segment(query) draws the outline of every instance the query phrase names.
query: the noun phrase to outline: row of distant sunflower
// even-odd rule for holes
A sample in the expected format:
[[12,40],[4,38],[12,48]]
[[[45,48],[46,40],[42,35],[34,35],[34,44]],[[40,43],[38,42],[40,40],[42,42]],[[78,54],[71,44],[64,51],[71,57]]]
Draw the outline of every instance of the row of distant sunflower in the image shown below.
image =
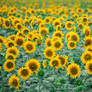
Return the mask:
[[15,6],[19,8],[20,8],[20,7],[25,5],[25,7],[38,8],[47,8],[52,7],[52,8],[56,7],[65,6],[63,5],[70,7],[75,7],[76,6],[81,7],[81,6],[85,8],[86,7],[91,7],[92,1],[90,0],[85,1],[87,0],[79,0],[81,1],[75,0],[71,1],[67,0],[60,0],[56,1],[58,0],[52,0],[54,1],[51,0],[47,1],[49,0],[42,1],[44,0],[36,0],[32,1],[28,0],[24,1],[26,0],[12,0],[14,1],[10,0],[2,0],[0,3],[1,8],[3,5],[11,6],[9,5],[14,6]]
[[[85,68],[87,69],[88,73],[88,74],[92,74],[92,43],[91,28],[92,22],[91,20],[92,16],[91,11],[88,7],[88,9],[77,8],[71,9],[73,8],[59,7],[54,7],[56,8],[52,10],[50,9],[47,10],[43,9],[33,10],[35,9],[28,9],[24,7],[22,9],[21,8],[19,13],[17,13],[19,10],[18,11],[16,7],[11,8],[13,9],[9,9],[6,7],[2,7],[1,10],[0,25],[2,29],[7,29],[7,31],[9,31],[13,30],[14,34],[12,34],[8,36],[2,37],[4,36],[0,36],[0,45],[4,44],[5,45],[7,49],[6,52],[6,57],[5,55],[6,60],[4,63],[4,69],[8,72],[12,71],[14,70],[16,66],[15,64],[16,60],[20,54],[21,53],[20,48],[24,48],[25,52],[28,54],[34,53],[37,49],[38,44],[39,46],[44,45],[45,49],[43,51],[44,58],[43,66],[45,69],[47,66],[47,60],[49,60],[49,66],[57,69],[60,68],[65,68],[67,71],[67,75],[68,73],[71,77],[72,78],[76,78],[80,76],[81,72],[81,66],[78,64],[71,61],[71,64],[67,65],[68,60],[68,56],[64,55],[59,55],[58,56],[57,51],[61,52],[64,45],[65,40],[67,43],[68,50],[72,50],[76,49],[77,45],[77,43],[81,41],[82,33],[85,37],[84,41],[83,42],[83,46],[82,47],[86,49],[83,53],[80,61],[82,61],[81,63],[85,64]],[[33,73],[37,72],[40,68],[40,64],[39,60],[33,59],[29,59],[31,60],[27,61],[24,67],[20,67],[17,72],[18,72],[18,75],[23,79],[28,79]],[[19,83],[19,79],[16,75],[12,75],[9,80],[9,82],[10,86],[14,86],[17,88],[19,88],[20,84]],[[4,18],[3,16],[6,12],[6,16]],[[40,15],[36,17],[37,14],[39,14]],[[58,16],[56,18],[56,15],[60,15]],[[57,11],[60,10],[62,11]]]

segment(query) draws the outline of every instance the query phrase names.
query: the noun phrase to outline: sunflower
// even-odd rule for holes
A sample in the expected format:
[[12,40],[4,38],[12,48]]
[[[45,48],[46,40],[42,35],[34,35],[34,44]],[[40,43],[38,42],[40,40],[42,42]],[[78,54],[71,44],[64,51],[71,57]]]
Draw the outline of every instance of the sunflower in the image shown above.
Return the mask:
[[48,61],[44,60],[42,65],[43,65],[44,68],[48,67],[47,66],[47,62]]
[[92,53],[92,46],[88,46],[86,49],[86,51],[88,51]]
[[42,45],[43,42],[42,39],[37,39],[37,45]]
[[44,19],[44,23],[49,24],[51,23],[51,17],[47,17]]
[[16,30],[20,31],[21,30],[23,25],[21,23],[17,23],[16,26]]
[[30,29],[29,28],[25,28],[22,30],[23,34],[27,35],[28,33],[29,35]]
[[15,41],[16,35],[9,35],[8,38],[13,41]]
[[24,38],[22,37],[16,37],[15,42],[17,46],[22,47],[24,44]]
[[81,60],[84,64],[87,63],[87,62],[92,60],[92,53],[88,51],[86,51],[82,53]]
[[9,72],[14,70],[15,68],[15,63],[13,61],[9,60],[8,60],[4,62],[4,67],[5,71]]
[[69,58],[66,56],[60,56],[58,55],[57,57],[60,61],[61,65],[65,66],[68,61],[67,59]]
[[63,43],[59,40],[54,41],[52,43],[52,47],[56,50],[61,50],[63,46]]
[[55,56],[55,52],[53,48],[49,47],[45,48],[45,49],[43,53],[46,58],[50,59],[54,57]]
[[43,28],[46,27],[44,22],[42,22],[39,24],[39,28]]
[[16,58],[13,54],[9,53],[7,53],[5,57],[8,61],[9,60],[15,61],[16,59]]
[[80,72],[81,72],[80,68],[78,64],[73,63],[73,64],[68,65],[67,70],[67,74],[71,76],[71,78],[75,79],[76,77],[80,76]]
[[65,37],[66,40],[68,40],[73,32],[71,31],[67,33]]
[[47,38],[45,41],[45,45],[46,47],[50,47],[52,44],[52,42],[50,38]]
[[37,72],[40,68],[40,64],[38,60],[34,59],[30,59],[30,60],[26,62],[26,67],[28,67],[28,69],[29,69],[33,72],[31,73]]
[[91,35],[91,31],[89,27],[87,26],[85,26],[83,30],[83,32],[86,38],[87,37]]
[[3,44],[4,43],[4,39],[1,35],[0,37],[0,43]]
[[9,48],[15,46],[16,46],[15,42],[11,40],[10,40],[5,43],[5,44],[7,48]]
[[61,39],[62,39],[64,34],[63,35],[62,31],[61,31],[57,30],[59,31],[55,31],[52,36],[55,37],[55,36],[60,38]]
[[7,29],[11,28],[10,27],[10,20],[8,19],[4,19],[3,26]]
[[78,14],[81,14],[85,11],[81,8],[77,8],[77,10],[76,10]]
[[90,61],[88,61],[85,66],[86,71],[87,69],[88,74],[91,74],[92,76],[92,62]]
[[17,23],[21,24],[21,19],[15,18],[13,21],[13,25],[15,28]]
[[58,58],[54,58],[50,60],[49,65],[52,67],[59,68],[61,64],[59,59]]
[[32,39],[35,44],[37,44],[37,40],[39,40],[40,39],[39,34],[33,34]]
[[35,10],[34,9],[30,9],[30,14],[33,15],[35,14]]
[[79,42],[79,35],[76,33],[72,32],[72,33],[69,38],[69,40],[77,42]]
[[27,53],[33,53],[36,49],[35,44],[33,42],[29,41],[27,41],[26,43],[25,41],[24,48]]
[[10,53],[16,56],[17,58],[19,54],[19,50],[15,47],[11,47],[7,49],[6,54],[9,53]]
[[30,25],[29,20],[30,19],[24,19],[23,22],[24,25]]
[[59,17],[60,21],[64,21],[64,18],[63,17]]
[[92,26],[92,21],[88,21],[87,24],[88,26]]
[[92,46],[92,37],[87,37],[83,40],[85,40],[84,45],[85,48],[89,46]]
[[68,44],[67,45],[70,50],[71,48],[71,50],[76,48],[76,42],[72,41],[68,41]]
[[52,23],[55,19],[56,21],[56,17],[51,17]]
[[73,28],[73,24],[75,24],[71,21],[67,21],[65,25],[65,28],[68,30],[72,30]]
[[[62,27],[62,25],[57,25],[56,27],[56,31],[60,30]],[[61,22],[61,24],[62,24],[62,23]]]
[[61,25],[61,23],[59,19],[57,19],[53,21],[53,25],[56,26]]
[[23,32],[19,31],[18,31],[16,35],[16,36],[20,37],[24,37],[24,36]]
[[10,87],[16,87],[14,88],[19,89],[20,85],[19,79],[16,75],[12,75],[11,77],[10,75],[9,82]]
[[32,73],[27,67],[23,67],[18,70],[18,74],[21,78],[25,80],[29,78]]
[[87,23],[88,21],[88,17],[81,17],[81,21],[84,23]]
[[83,31],[84,24],[82,23],[78,23],[78,29],[81,31]]
[[47,36],[49,32],[47,28],[43,27],[45,28],[41,28],[40,27],[39,32],[42,36]]

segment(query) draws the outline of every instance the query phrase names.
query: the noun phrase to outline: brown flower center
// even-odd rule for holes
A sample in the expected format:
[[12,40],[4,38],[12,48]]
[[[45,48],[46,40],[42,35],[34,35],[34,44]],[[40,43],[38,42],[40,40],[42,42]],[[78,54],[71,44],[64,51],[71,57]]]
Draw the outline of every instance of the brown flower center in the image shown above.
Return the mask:
[[27,49],[31,51],[33,48],[34,47],[30,44],[28,44],[27,47]]
[[28,70],[27,69],[23,69],[21,72],[21,73],[23,76],[27,76],[28,74]]
[[72,67],[74,68],[71,68],[71,73],[74,75],[78,73],[78,71],[76,67]]
[[17,79],[13,79],[12,84],[13,86],[17,87],[18,86],[18,82]]
[[47,56],[51,57],[53,53],[51,52],[53,51],[48,50],[46,53]]
[[8,68],[12,68],[13,67],[13,63],[12,62],[8,62],[7,65]]
[[92,73],[92,64],[89,65],[89,69]]
[[30,69],[33,71],[35,71],[37,69],[37,65],[34,63],[33,63],[29,65]]
[[91,57],[88,53],[85,57],[85,60],[90,60],[91,58]]
[[17,42],[17,43],[19,46],[23,45],[23,40],[22,39],[18,39]]
[[52,63],[53,66],[57,66],[58,65],[58,61],[56,60],[55,59]]

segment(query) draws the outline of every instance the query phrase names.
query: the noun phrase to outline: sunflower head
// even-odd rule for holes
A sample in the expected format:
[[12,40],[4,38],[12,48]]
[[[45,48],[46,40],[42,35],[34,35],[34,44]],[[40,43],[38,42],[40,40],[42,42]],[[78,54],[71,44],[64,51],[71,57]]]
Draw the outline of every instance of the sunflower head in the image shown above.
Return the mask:
[[72,33],[70,36],[69,40],[77,42],[79,42],[79,37],[77,33]]
[[90,28],[87,26],[85,26],[83,32],[85,36],[86,37],[90,36],[91,32]]
[[86,51],[88,51],[92,53],[92,46],[88,46],[86,49]]
[[66,56],[57,56],[57,57],[60,61],[60,62],[64,67],[68,61],[67,62],[68,57]]
[[0,42],[1,44],[4,43],[4,39],[1,35],[0,37]]
[[61,23],[59,19],[57,19],[53,21],[53,25],[56,26],[60,25]]
[[22,24],[21,23],[17,23],[16,25],[16,29],[19,30],[23,29],[22,28]]
[[18,46],[22,47],[24,44],[24,38],[22,37],[16,37],[15,41],[17,46]]
[[15,46],[16,46],[15,42],[11,40],[10,40],[6,43],[5,44],[7,48],[9,48]]
[[19,79],[16,75],[12,75],[11,77],[10,75],[9,82],[10,87],[16,87],[14,88],[19,89],[20,85]]
[[9,53],[7,53],[5,57],[8,61],[9,60],[15,61],[16,59],[16,58],[13,54]]
[[38,60],[34,59],[29,59],[31,60],[27,61],[26,65],[33,73],[38,71],[40,68],[40,62],[39,64]]
[[47,47],[44,51],[44,56],[49,59],[53,58],[55,56],[55,52],[53,48],[49,47]]
[[29,34],[30,30],[28,28],[24,28],[22,31],[24,35],[25,33],[25,35]]
[[55,40],[57,41],[53,41],[52,44],[52,45],[55,50],[61,50],[63,46],[63,43],[59,40]]
[[4,62],[4,69],[8,72],[9,72],[15,69],[15,63],[13,61],[9,60],[8,60]]
[[10,29],[10,20],[8,19],[4,19],[4,27],[8,29],[9,27]]
[[92,62],[88,61],[85,66],[86,69],[89,75],[90,73],[92,76]]
[[87,63],[87,62],[92,60],[92,56],[91,52],[87,51],[83,53],[82,54],[81,59],[84,64]]
[[53,37],[55,37],[55,36],[60,38],[61,39],[62,39],[64,34],[63,35],[62,31],[58,31],[60,30],[56,31],[53,33]]
[[67,21],[65,25],[65,28],[68,30],[72,30],[73,29],[73,25],[74,23],[70,21]]
[[74,79],[80,75],[80,69],[79,65],[75,64],[70,64],[71,65],[68,65],[67,70],[67,74],[68,74],[72,77],[70,78],[74,78]]
[[41,28],[40,27],[39,32],[42,36],[47,36],[49,32],[47,28],[43,27],[45,28]]
[[33,42],[29,41],[28,41],[24,44],[24,48],[27,53],[33,53],[36,49],[35,44]]
[[92,37],[86,37],[85,40],[84,46],[85,48],[89,46],[92,46]]
[[11,54],[15,55],[15,57],[18,57],[19,54],[19,50],[15,47],[11,47],[7,49],[6,54],[8,53],[12,53]]
[[61,64],[60,65],[60,60],[58,58],[54,58],[50,60],[52,61],[49,62],[49,64],[51,67],[59,68]]
[[52,43],[51,39],[49,38],[48,37],[45,41],[45,45],[46,47],[50,47]]
[[21,78],[25,80],[29,78],[32,73],[27,67],[23,67],[18,70],[18,74]]
[[69,49],[71,49],[71,50],[76,48],[76,42],[72,41],[69,41],[68,44],[67,44]]

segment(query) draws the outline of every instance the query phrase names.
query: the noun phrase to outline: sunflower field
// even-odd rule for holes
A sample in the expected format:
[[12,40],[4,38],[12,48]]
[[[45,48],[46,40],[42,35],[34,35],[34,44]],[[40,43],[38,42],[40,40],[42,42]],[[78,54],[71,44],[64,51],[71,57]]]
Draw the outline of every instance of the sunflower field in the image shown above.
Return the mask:
[[92,0],[0,0],[0,92],[92,92]]

